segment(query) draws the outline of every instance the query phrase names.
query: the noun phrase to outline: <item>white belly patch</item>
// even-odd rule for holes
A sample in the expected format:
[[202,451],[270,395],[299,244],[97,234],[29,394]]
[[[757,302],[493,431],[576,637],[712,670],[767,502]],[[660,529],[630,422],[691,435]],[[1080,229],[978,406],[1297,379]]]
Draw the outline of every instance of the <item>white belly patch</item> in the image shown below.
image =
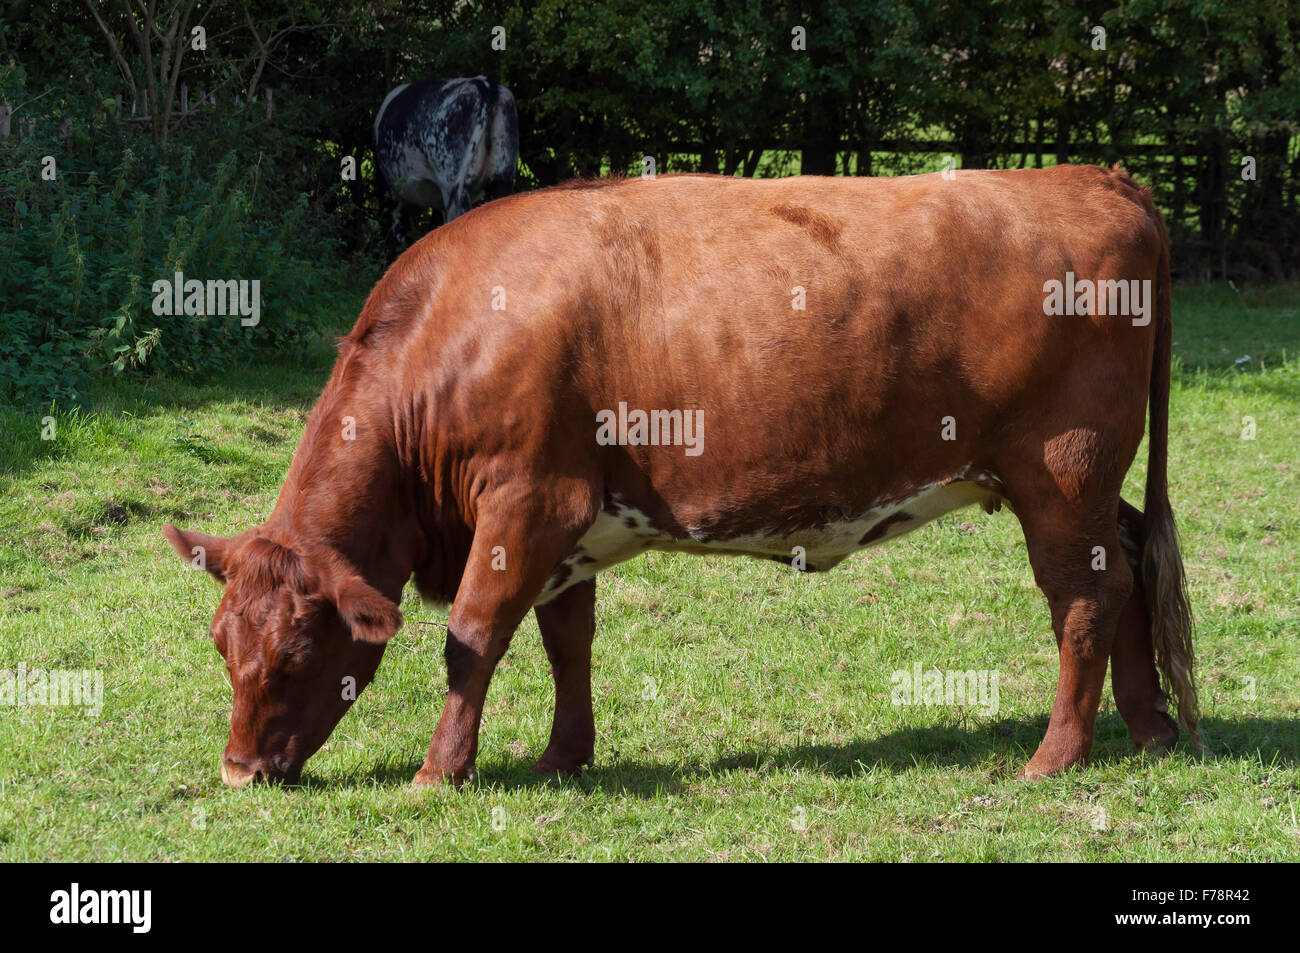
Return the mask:
[[603,570],[650,549],[720,555],[747,555],[790,563],[798,559],[808,571],[822,571],[832,568],[852,553],[905,534],[953,510],[981,502],[990,512],[1003,501],[997,479],[987,474],[967,477],[964,470],[956,479],[919,487],[913,496],[875,506],[854,519],[808,528],[718,539],[688,527],[689,537],[679,539],[655,527],[644,513],[623,503],[618,497],[597,515],[595,522],[549,579],[535,603],[542,606],[570,587],[591,578]]

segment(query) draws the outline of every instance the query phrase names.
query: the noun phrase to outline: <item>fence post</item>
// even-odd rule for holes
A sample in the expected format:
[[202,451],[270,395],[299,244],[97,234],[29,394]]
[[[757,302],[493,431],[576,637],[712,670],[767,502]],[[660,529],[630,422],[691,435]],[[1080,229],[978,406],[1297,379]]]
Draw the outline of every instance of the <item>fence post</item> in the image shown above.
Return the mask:
[[9,137],[11,130],[11,120],[13,109],[12,103],[6,102],[0,102],[0,137]]
[[180,91],[181,93],[181,110],[182,116],[188,115],[189,109],[189,92],[187,84],[181,83]]

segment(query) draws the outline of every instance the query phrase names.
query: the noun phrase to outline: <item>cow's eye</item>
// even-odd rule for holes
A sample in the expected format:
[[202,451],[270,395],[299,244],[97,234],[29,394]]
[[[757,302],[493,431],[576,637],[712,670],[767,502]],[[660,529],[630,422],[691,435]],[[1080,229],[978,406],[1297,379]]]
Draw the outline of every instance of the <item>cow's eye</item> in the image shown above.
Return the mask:
[[288,653],[282,658],[281,669],[285,674],[294,674],[303,671],[310,662],[310,649],[302,648]]

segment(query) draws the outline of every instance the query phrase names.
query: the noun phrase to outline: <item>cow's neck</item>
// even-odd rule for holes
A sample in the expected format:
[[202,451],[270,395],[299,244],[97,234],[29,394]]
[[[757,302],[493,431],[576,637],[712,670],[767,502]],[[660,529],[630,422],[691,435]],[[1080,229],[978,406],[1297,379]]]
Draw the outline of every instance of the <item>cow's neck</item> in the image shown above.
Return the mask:
[[385,415],[372,407],[368,413],[340,396],[331,385],[312,414],[267,528],[268,532],[285,537],[286,546],[327,547],[343,555],[370,584],[397,602],[418,561],[423,547],[417,523],[403,507],[412,492],[393,456],[391,434],[384,434]]

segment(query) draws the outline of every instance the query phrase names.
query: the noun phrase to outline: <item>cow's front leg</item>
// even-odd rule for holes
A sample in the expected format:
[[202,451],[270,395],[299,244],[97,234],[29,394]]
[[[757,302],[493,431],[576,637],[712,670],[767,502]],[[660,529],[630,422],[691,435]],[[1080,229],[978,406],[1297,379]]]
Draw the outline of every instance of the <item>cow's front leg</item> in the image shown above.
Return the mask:
[[473,775],[483,706],[494,669],[506,651],[516,627],[536,599],[551,573],[573,550],[578,539],[593,520],[599,503],[582,489],[566,496],[531,489],[532,498],[525,505],[518,494],[495,505],[479,505],[490,513],[477,526],[467,565],[449,617],[446,651],[448,695],[424,764],[415,776],[415,784],[433,784],[449,781],[458,786]]
[[551,667],[555,688],[555,711],[549,743],[533,770],[539,774],[577,774],[593,761],[595,732],[591,692],[591,652],[595,629],[595,580],[591,579],[573,586],[552,601],[534,610]]

